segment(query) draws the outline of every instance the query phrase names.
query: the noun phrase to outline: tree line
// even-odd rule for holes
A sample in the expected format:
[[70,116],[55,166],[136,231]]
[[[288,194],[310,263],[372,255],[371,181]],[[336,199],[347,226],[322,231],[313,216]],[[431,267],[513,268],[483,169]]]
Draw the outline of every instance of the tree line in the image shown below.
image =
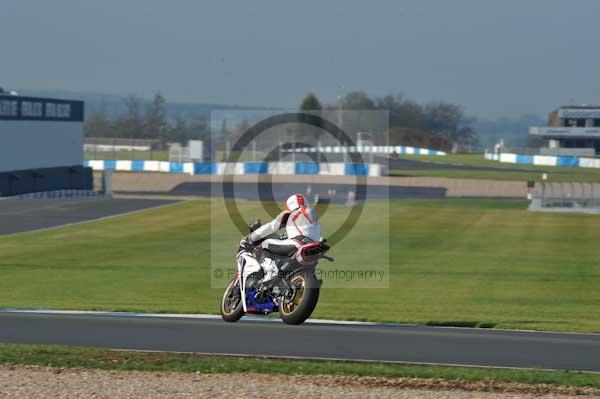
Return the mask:
[[[388,129],[384,134],[390,145],[406,145],[431,148],[448,151],[457,146],[465,148],[472,148],[478,146],[478,135],[471,126],[475,119],[467,117],[463,106],[449,102],[439,101],[421,104],[402,95],[388,95],[380,97],[372,97],[362,91],[353,91],[342,97],[337,105],[323,107],[326,108],[339,107],[345,110],[380,110],[388,112]],[[316,97],[313,93],[309,93],[305,99]],[[312,98],[308,103],[315,102]]]
[[184,144],[191,139],[203,140],[209,138],[207,119],[200,115],[190,120],[177,115],[172,118],[168,118],[166,110],[166,98],[160,93],[156,93],[150,102],[145,102],[133,94],[124,99],[126,111],[119,116],[111,118],[104,113],[95,111],[85,119],[84,130],[86,137],[120,138],[139,139],[157,139],[161,146],[169,142],[177,142]]
[[[449,151],[458,150],[472,150],[478,146],[479,140],[477,133],[471,125],[476,120],[466,116],[464,108],[460,105],[442,101],[420,104],[401,95],[389,95],[381,97],[372,97],[361,91],[353,91],[340,98],[336,104],[322,104],[315,93],[308,93],[302,100],[299,106],[299,111],[319,114],[324,118],[335,123],[356,142],[359,132],[375,145],[404,145]],[[338,144],[330,135],[318,127],[299,124],[296,126],[289,126],[273,129],[276,133],[269,136],[259,137],[259,146],[262,140],[267,148],[274,138],[286,141],[296,141],[314,145],[319,142],[324,145]],[[235,142],[251,126],[247,120],[242,120],[231,130],[221,136],[222,141]]]
[[[358,132],[366,132],[370,141],[377,145],[406,145],[450,151],[457,148],[471,149],[478,146],[478,135],[472,126],[474,119],[466,116],[464,108],[460,105],[441,101],[422,104],[400,95],[390,95],[379,97],[372,97],[362,91],[354,91],[346,94],[333,104],[322,104],[315,93],[308,93],[301,101],[298,109],[304,112],[317,112],[327,119],[335,122],[356,141]],[[163,146],[169,142],[178,142],[184,144],[191,139],[206,140],[210,138],[209,126],[206,119],[202,114],[192,118],[185,118],[177,115],[169,117],[166,111],[166,99],[162,94],[156,93],[151,101],[144,101],[137,96],[131,95],[124,99],[126,109],[120,116],[110,117],[102,112],[95,111],[87,117],[85,123],[85,137],[129,138],[134,139],[155,139]],[[311,143],[335,144],[319,127],[300,125],[280,127],[271,136],[261,138],[268,147],[274,138],[285,141],[293,140]],[[251,126],[247,120],[241,120],[230,131],[224,120],[222,129],[214,135],[216,147],[222,147],[226,141],[234,142]]]

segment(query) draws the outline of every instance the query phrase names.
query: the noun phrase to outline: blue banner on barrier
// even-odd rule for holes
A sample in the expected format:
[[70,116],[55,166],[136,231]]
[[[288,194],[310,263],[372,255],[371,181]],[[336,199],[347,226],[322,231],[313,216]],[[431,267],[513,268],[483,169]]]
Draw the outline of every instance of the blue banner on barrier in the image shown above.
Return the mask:
[[113,170],[116,169],[116,161],[114,160],[105,160],[104,163],[104,170],[113,169]]
[[169,165],[169,172],[172,173],[183,173],[183,163],[179,162],[170,162]]
[[259,161],[257,162],[244,162],[244,174],[264,174],[268,172],[268,164],[264,162]]
[[579,159],[578,157],[570,156],[558,156],[557,159],[557,165],[560,166],[575,167],[579,167]]
[[89,162],[88,160],[84,160],[83,162],[83,166],[85,167],[89,167]]
[[142,160],[133,160],[131,164],[131,170],[134,171],[144,171],[144,161]]
[[210,175],[215,173],[216,169],[216,168],[215,164],[211,163],[194,163],[194,174],[201,175]]
[[317,175],[319,172],[319,164],[315,162],[296,162],[295,167],[295,174],[302,175]]
[[533,165],[533,161],[534,159],[532,155],[517,155],[516,159],[516,163],[518,164],[522,164]]
[[345,175],[356,176],[367,176],[368,174],[368,164],[358,164],[349,163],[345,164]]

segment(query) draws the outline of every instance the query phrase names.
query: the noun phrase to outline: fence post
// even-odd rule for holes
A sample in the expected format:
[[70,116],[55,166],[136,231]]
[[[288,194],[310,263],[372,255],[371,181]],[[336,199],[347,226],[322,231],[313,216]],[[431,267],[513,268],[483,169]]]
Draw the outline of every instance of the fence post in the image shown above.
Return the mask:
[[105,169],[107,170],[103,170],[102,177],[102,193],[106,195],[112,195],[112,180],[113,170],[111,169]]

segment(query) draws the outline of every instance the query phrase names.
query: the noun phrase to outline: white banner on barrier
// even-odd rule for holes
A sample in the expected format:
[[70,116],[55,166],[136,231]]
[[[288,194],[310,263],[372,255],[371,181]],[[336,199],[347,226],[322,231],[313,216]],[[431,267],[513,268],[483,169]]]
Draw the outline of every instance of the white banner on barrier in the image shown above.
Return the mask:
[[379,164],[370,164],[369,167],[369,176],[373,177],[377,177],[382,175],[381,170],[381,165]]
[[273,162],[268,164],[268,173],[272,174],[293,175],[295,172],[295,164],[292,162]]
[[194,164],[191,162],[187,162],[183,164],[183,172],[187,174],[193,175],[194,173]]
[[319,174],[322,175],[330,175],[341,176],[345,175],[345,163],[322,163],[318,166],[320,166]]
[[236,162],[238,163],[222,163],[222,165],[220,168],[221,174],[232,175],[230,174],[239,175],[243,175],[244,173],[244,163],[240,162]]
[[600,159],[588,158],[580,158],[579,162],[579,166],[581,167],[588,168],[600,168]]
[[119,171],[131,171],[132,167],[132,161],[130,160],[117,160],[116,162],[115,169]]
[[500,153],[500,162],[509,163],[516,163],[517,161],[517,154],[506,153],[502,153],[501,155]]
[[159,164],[159,171],[162,172],[169,172],[170,170],[170,162],[166,161],[160,161]]
[[104,161],[102,160],[90,160],[88,165],[94,170],[103,170],[104,168]]
[[160,162],[158,161],[144,161],[144,166],[143,164],[144,170],[145,171],[151,171],[156,172],[160,171]]
[[547,156],[538,155],[534,156],[533,161],[534,165],[552,166],[556,166],[557,164],[557,158],[554,156]]

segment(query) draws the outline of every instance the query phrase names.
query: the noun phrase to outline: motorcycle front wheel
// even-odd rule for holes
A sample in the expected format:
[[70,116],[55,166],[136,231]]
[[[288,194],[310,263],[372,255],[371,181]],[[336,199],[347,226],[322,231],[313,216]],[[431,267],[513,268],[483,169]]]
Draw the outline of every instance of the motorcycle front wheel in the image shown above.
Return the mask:
[[307,269],[302,269],[294,274],[287,280],[294,288],[290,296],[281,301],[279,305],[279,311],[281,319],[287,324],[296,325],[302,324],[307,319],[308,319],[314,310],[318,301],[320,290],[320,285],[314,274],[313,270]]
[[224,321],[229,322],[237,322],[244,314],[240,288],[239,287],[239,278],[236,277],[231,281],[226,289],[221,302],[220,313]]

